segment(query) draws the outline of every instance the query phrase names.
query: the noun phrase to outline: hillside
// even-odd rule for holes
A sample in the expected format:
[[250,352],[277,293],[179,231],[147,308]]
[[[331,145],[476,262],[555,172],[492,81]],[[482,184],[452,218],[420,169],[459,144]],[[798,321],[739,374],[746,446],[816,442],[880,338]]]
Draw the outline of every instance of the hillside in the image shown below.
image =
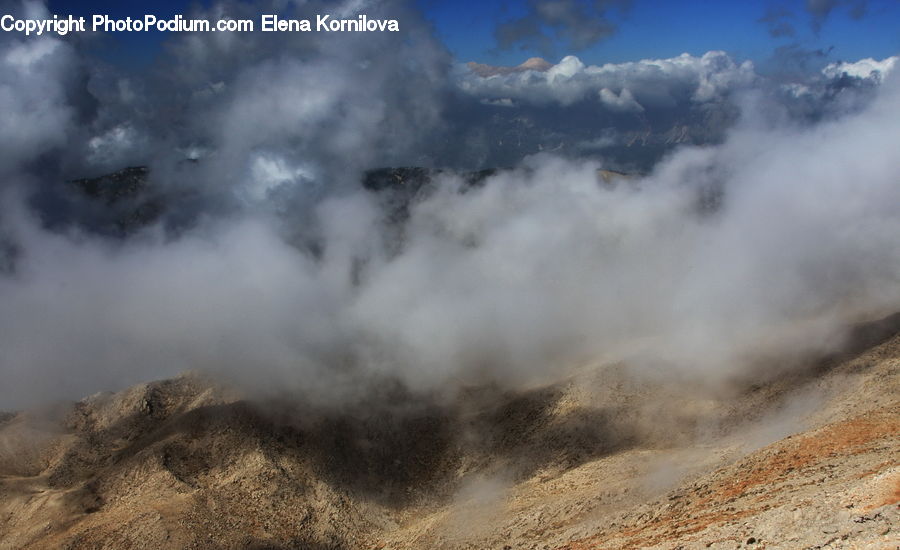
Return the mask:
[[626,365],[588,365],[558,384],[515,391],[486,387],[463,389],[451,396],[417,395],[387,384],[363,402],[317,409],[288,398],[253,399],[197,373],[89,397],[74,404],[4,415],[0,423],[0,549],[38,548],[448,548],[536,549],[665,548],[897,548],[900,541],[900,337],[894,317],[861,329],[847,351],[760,383],[711,388],[629,369]]

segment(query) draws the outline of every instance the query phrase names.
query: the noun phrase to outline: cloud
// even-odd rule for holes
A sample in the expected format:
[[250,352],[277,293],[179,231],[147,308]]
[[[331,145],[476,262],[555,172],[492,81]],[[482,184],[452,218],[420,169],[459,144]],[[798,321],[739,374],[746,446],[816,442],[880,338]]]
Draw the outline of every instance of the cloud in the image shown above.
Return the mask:
[[751,84],[757,78],[751,62],[735,63],[725,52],[709,52],[700,57],[684,54],[674,58],[592,66],[586,66],[576,56],[567,56],[558,63],[543,71],[525,71],[495,72],[487,77],[477,74],[462,78],[459,85],[464,92],[477,96],[505,97],[530,103],[555,103],[564,106],[589,99],[600,100],[625,93],[639,106],[652,106],[680,101],[709,101]]
[[[441,391],[488,379],[509,387],[559,375],[572,365],[608,359],[714,382],[757,375],[760,361],[831,349],[846,323],[900,307],[895,145],[900,137],[900,89],[896,76],[855,76],[888,63],[864,61],[807,77],[802,84],[832,95],[792,94],[721,52],[591,67],[572,55],[547,68],[479,74],[452,64],[423,21],[409,11],[409,35],[365,37],[294,34],[176,36],[156,73],[125,77],[95,63],[68,42],[3,37],[0,104],[12,122],[3,130],[0,274],[0,376],[0,407],[16,407],[38,399],[69,397],[200,367],[238,380],[249,387],[330,401],[358,396],[372,377],[389,377],[422,391]],[[49,223],[65,203],[34,199],[48,188],[70,197],[66,178],[139,157],[149,165],[151,188],[160,194],[166,211],[160,222],[122,239],[97,234],[86,224]],[[526,144],[509,154],[510,164],[474,185],[447,171],[423,187],[379,194],[360,189],[361,172],[376,165],[430,165],[446,151],[497,162],[490,144],[517,138]],[[573,159],[569,154],[649,141],[647,127],[666,140],[665,158],[631,180],[601,184],[596,170],[609,167],[595,157]],[[208,8],[218,14],[276,7],[226,3]],[[809,97],[817,116],[794,116],[791,106]],[[840,90],[866,89],[857,103],[836,101]],[[373,4],[374,12],[407,14],[405,4]],[[702,127],[703,146],[686,146],[693,129]],[[546,152],[525,156],[525,145]]]
[[631,112],[639,112],[644,110],[642,106],[636,101],[630,91],[626,88],[621,90],[618,95],[614,92],[607,88],[600,89],[600,99],[605,106],[612,110],[616,111]]
[[468,62],[466,65],[470,70],[479,76],[484,77],[522,72],[530,70],[543,72],[551,68],[552,64],[541,58],[537,57],[532,57],[519,65],[514,67],[495,66],[473,62]]
[[844,322],[888,312],[900,306],[900,262],[894,240],[898,230],[895,145],[900,136],[900,94],[894,80],[865,111],[803,129],[765,125],[750,106],[743,123],[721,146],[678,151],[635,185],[599,185],[596,164],[541,154],[466,191],[452,175],[436,182],[434,191],[411,204],[401,243],[390,241],[384,214],[374,196],[361,192],[333,196],[313,206],[321,252],[312,255],[290,244],[271,221],[251,213],[198,228],[173,240],[152,236],[124,245],[45,232],[33,223],[18,223],[19,241],[27,252],[13,277],[0,281],[3,370],[20,383],[4,400],[27,394],[89,391],[88,387],[200,367],[227,374],[249,385],[344,397],[370,375],[397,377],[414,388],[432,390],[460,381],[491,379],[510,385],[558,374],[568,366],[597,358],[626,359],[632,364],[712,380],[747,374],[758,361],[831,348]]
[[[576,155],[595,147],[599,133],[603,133],[603,142],[611,144],[603,154],[616,160],[618,170],[646,170],[669,148],[678,143],[708,143],[718,141],[737,113],[736,97],[761,80],[749,62],[738,63],[722,52],[710,52],[702,56],[681,55],[675,58],[589,66],[574,56],[568,56],[543,70],[498,70],[474,72],[471,66],[457,66],[452,75],[457,91],[457,102],[448,112],[451,120],[467,121],[451,128],[450,133],[464,135],[454,140],[455,149],[443,158],[450,159],[464,151],[464,166],[478,168],[511,165],[527,154],[550,150]],[[480,128],[481,135],[476,142],[475,130]],[[473,101],[485,108],[472,108]]]
[[827,49],[808,49],[803,47],[797,42],[776,47],[771,57],[765,63],[769,71],[790,79],[800,79],[806,75],[815,74],[826,61],[831,52],[831,48]]
[[[76,111],[70,104],[69,88],[73,86],[76,73],[77,59],[69,44],[48,35],[26,38],[15,33],[4,33],[0,38],[0,109],[4,114],[4,123],[0,129],[0,140],[5,144],[3,154],[0,158],[0,176],[5,178],[39,156],[65,144],[70,126],[75,121]],[[30,3],[11,7],[10,13],[18,17],[44,17],[48,14],[39,4]]]
[[841,6],[848,6],[850,17],[854,19],[861,19],[866,13],[868,8],[868,4],[867,0],[806,0],[805,7],[806,11],[811,15],[812,19],[811,23],[814,30],[818,32],[833,10]]
[[[804,49],[793,43],[777,48],[775,56],[764,63],[764,70],[758,73],[753,63],[737,61],[723,52],[709,52],[701,56],[682,55],[674,58],[589,66],[574,56],[568,56],[543,70],[458,65],[452,73],[460,98],[447,112],[452,114],[447,120],[464,121],[450,130],[456,137],[453,150],[441,155],[445,159],[463,158],[463,167],[493,167],[513,164],[525,155],[550,150],[577,157],[590,149],[624,171],[646,171],[675,145],[719,143],[735,120],[744,97],[751,93],[769,97],[773,111],[807,122],[852,109],[865,103],[875,82],[870,79],[845,78],[821,72],[828,61],[829,51]],[[607,144],[602,150],[595,146],[599,143]]]
[[795,35],[795,30],[793,25],[790,21],[794,16],[793,12],[782,7],[773,7],[768,9],[764,15],[756,21],[765,24],[768,32],[773,38],[792,37]]
[[[5,54],[10,105],[4,107],[15,124],[5,126],[10,132],[35,134],[34,140],[10,139],[11,144],[48,148],[65,142],[55,167],[57,180],[100,174],[131,165],[152,165],[157,184],[174,194],[203,196],[192,205],[218,203],[223,209],[242,208],[266,195],[255,178],[263,161],[314,177],[284,180],[277,186],[280,197],[295,194],[301,203],[304,195],[318,193],[321,182],[351,180],[376,159],[393,164],[410,164],[427,154],[429,148],[409,128],[425,133],[439,123],[448,81],[450,55],[434,38],[422,17],[405,2],[377,2],[365,6],[368,16],[402,19],[405,33],[174,33],[165,44],[165,54],[149,70],[126,75],[73,50],[80,44],[52,39],[24,40],[11,34]],[[251,3],[223,2],[185,15],[202,18],[257,18],[259,13],[290,13],[293,18],[360,8],[360,4],[310,2],[292,4],[275,1]],[[200,156],[209,159],[186,170],[183,161]],[[60,186],[45,185],[35,192],[52,196]],[[61,202],[58,197],[48,197],[44,202]],[[40,57],[41,49],[55,48]],[[16,116],[30,117],[17,123]],[[8,158],[25,158],[21,153]]]
[[546,55],[552,55],[558,45],[569,51],[578,51],[583,50],[613,35],[617,27],[607,16],[607,11],[611,6],[623,10],[628,8],[629,2],[615,1],[604,1],[586,2],[579,0],[528,0],[528,14],[499,24],[495,30],[495,37],[500,49],[508,49],[518,45],[522,49],[538,50]]
[[898,64],[899,56],[892,56],[879,61],[871,58],[867,58],[854,62],[841,62],[831,63],[822,69],[822,73],[828,77],[833,78],[838,78],[845,76],[862,79],[874,79],[881,81],[889,75],[895,68]]
[[[810,24],[814,32],[818,33],[833,11],[842,7],[846,7],[851,18],[855,20],[861,19],[868,13],[868,0],[806,0],[803,7],[805,12],[810,16]],[[767,9],[764,15],[756,21],[766,26],[768,33],[774,38],[794,37],[796,33],[794,25],[792,21],[795,16],[794,11],[782,5],[773,5]]]

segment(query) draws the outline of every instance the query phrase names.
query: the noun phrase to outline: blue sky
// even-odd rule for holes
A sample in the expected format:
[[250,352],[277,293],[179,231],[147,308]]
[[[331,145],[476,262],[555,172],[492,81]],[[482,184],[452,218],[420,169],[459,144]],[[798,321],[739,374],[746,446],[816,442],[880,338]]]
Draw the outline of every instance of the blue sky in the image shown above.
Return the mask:
[[[614,35],[583,51],[571,52],[557,47],[556,57],[573,52],[589,63],[620,62],[645,58],[671,57],[682,53],[701,54],[711,50],[725,50],[737,57],[761,60],[771,56],[776,47],[792,44],[811,50],[832,48],[831,57],[837,59],[854,60],[865,57],[883,58],[900,52],[900,0],[868,1],[866,13],[860,20],[851,18],[849,5],[836,6],[823,23],[818,33],[812,30],[812,16],[805,10],[803,1],[762,2],[634,0],[625,14],[610,9],[609,17],[619,27]],[[542,55],[540,51],[512,49],[497,52],[493,33],[497,21],[507,20],[525,12],[526,0],[518,0],[490,3],[466,0],[420,0],[422,5],[445,43],[458,58],[500,64],[515,64],[532,55]],[[769,10],[781,8],[794,14],[787,19],[797,32],[794,37],[772,38],[760,20]]]
[[[440,38],[459,60],[514,65],[531,56],[544,56],[554,61],[572,52],[588,63],[620,62],[645,58],[671,57],[686,52],[697,55],[710,50],[725,50],[737,59],[751,59],[764,65],[778,47],[792,45],[804,50],[828,50],[828,60],[854,60],[866,57],[883,58],[900,52],[900,0],[869,0],[864,15],[856,19],[851,16],[852,9],[860,0],[819,0],[835,5],[816,32],[812,29],[813,17],[805,8],[805,0],[742,2],[707,0],[691,1],[633,0],[627,10],[607,9],[607,16],[616,29],[611,36],[583,49],[575,50],[558,40],[549,51],[517,45],[504,49],[499,49],[494,34],[498,23],[510,21],[528,14],[528,0],[506,0],[495,2],[468,0],[416,0],[418,4],[435,27]],[[192,2],[185,0],[163,0],[142,6],[107,0],[84,1],[76,3],[54,0],[49,5],[55,13],[83,15],[106,13],[118,17],[141,15],[149,11],[161,17],[188,12]],[[106,57],[122,62],[142,64],[152,59],[165,35],[157,33],[117,35],[118,47]],[[769,11],[786,14],[781,20],[792,25],[794,36],[772,37],[759,19]]]

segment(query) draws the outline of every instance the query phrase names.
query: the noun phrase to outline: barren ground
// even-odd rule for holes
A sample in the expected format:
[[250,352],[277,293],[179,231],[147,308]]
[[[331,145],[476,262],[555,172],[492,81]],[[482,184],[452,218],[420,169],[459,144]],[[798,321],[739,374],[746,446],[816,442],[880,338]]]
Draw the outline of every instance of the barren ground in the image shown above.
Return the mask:
[[198,375],[140,385],[115,394],[97,394],[72,405],[0,416],[0,549],[91,548],[288,548],[321,549],[380,548],[562,549],[651,548],[900,548],[900,340],[894,318],[861,332],[847,352],[771,378],[765,384],[736,384],[728,391],[635,374],[622,365],[590,366],[557,384],[513,392],[492,388],[470,388],[447,399],[413,395],[394,387],[367,402],[321,410],[292,402],[253,402]]

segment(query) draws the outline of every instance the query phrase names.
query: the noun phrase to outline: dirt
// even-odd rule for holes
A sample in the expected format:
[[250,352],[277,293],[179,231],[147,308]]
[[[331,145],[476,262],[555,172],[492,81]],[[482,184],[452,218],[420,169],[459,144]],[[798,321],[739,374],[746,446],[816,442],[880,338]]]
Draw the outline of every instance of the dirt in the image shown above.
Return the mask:
[[253,400],[198,373],[90,397],[72,404],[0,417],[0,550],[59,548],[300,548],[304,549],[399,548],[583,550],[617,548],[900,548],[900,339],[893,330],[833,356],[752,384],[737,383],[725,391],[692,381],[640,375],[626,365],[586,365],[559,383],[513,391],[494,387],[467,388],[451,396],[417,395],[398,387],[367,402],[315,408],[290,400]]

